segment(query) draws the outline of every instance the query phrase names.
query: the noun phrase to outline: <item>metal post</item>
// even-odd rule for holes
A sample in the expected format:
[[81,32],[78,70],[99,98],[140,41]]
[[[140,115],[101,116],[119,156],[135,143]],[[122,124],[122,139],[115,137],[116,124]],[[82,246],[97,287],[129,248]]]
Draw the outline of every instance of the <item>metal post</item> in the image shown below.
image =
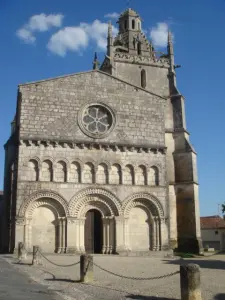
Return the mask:
[[83,282],[92,282],[93,280],[93,256],[91,255],[81,255],[80,258],[80,281]]
[[180,276],[181,296],[181,300],[202,300],[201,294],[200,283],[200,269],[199,265],[195,264],[190,264],[186,265],[180,266]]
[[33,246],[33,254],[32,265],[36,265],[41,264],[41,257],[39,251],[39,249],[40,251],[39,246]]

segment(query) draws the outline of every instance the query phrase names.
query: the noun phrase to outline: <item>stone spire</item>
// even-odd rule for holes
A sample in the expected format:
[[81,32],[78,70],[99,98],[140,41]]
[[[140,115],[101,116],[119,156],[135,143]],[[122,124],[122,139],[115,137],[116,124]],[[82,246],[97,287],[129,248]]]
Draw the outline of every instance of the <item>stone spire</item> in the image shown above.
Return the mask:
[[108,57],[111,57],[113,53],[113,39],[112,30],[112,26],[111,21],[109,21],[108,26],[108,30],[107,45],[107,53]]
[[97,57],[97,52],[95,52],[95,54],[93,64],[93,68],[94,70],[99,69],[99,64],[100,64]]
[[168,31],[168,44],[167,46],[169,59],[170,65],[169,72],[169,76],[172,90],[175,86],[176,88],[176,75],[175,71],[174,56],[174,50],[173,46],[172,35],[171,31]]

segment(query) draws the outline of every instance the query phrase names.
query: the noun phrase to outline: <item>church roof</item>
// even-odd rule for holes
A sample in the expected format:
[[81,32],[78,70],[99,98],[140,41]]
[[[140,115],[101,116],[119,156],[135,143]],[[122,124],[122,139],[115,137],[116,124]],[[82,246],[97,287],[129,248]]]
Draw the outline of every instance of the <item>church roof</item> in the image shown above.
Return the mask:
[[130,8],[129,8],[120,14],[120,18],[128,15],[131,16],[136,17],[140,17],[138,13],[134,10]]
[[159,95],[155,93],[140,87],[133,84],[124,80],[107,73],[99,70],[97,69],[89,71],[88,71],[77,73],[76,73],[65,75],[60,76],[37,81],[24,83],[25,84],[20,84],[18,85],[19,87],[22,86],[34,84],[38,84],[43,82],[50,81],[62,78],[70,77],[74,76],[78,76],[84,74],[93,73],[97,72],[104,75],[112,78],[119,81],[124,83],[130,86],[132,86],[136,89],[141,90],[147,93],[158,97],[162,99],[167,100],[168,97]]

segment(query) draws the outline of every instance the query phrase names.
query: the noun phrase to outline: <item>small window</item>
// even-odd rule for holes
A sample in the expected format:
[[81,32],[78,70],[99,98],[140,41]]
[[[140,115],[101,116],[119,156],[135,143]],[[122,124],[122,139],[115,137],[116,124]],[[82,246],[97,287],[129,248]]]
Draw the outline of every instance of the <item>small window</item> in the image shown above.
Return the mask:
[[132,20],[132,29],[135,29],[135,20]]
[[141,42],[138,42],[137,48],[138,54],[139,55],[141,55],[142,51],[141,46]]
[[142,68],[141,75],[141,86],[142,88],[146,88],[146,71],[143,69]]
[[124,25],[125,31],[127,28],[127,20],[125,20]]

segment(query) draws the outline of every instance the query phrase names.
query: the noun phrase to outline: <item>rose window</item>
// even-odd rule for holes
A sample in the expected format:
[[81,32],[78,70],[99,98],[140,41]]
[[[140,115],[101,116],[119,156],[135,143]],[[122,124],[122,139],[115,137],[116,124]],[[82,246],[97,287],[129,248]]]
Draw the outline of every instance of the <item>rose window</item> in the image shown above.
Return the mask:
[[99,138],[104,136],[111,131],[112,128],[114,123],[114,117],[112,111],[107,107],[102,105],[94,104],[96,105],[91,105],[84,108],[81,117],[81,127],[85,133],[94,137]]

